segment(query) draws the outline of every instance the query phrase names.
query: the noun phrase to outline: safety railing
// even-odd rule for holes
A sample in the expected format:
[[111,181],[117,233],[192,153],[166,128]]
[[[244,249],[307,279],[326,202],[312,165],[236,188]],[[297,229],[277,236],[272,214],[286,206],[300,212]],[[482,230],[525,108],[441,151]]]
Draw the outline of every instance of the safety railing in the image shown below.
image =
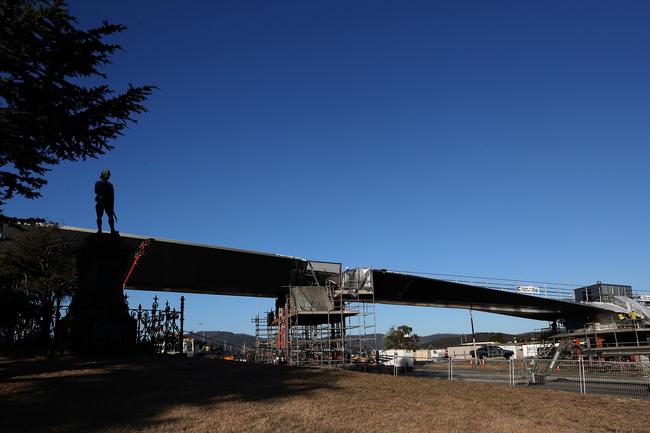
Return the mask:
[[[581,285],[564,283],[535,281],[534,280],[498,278],[437,273],[412,271],[408,271],[390,270],[393,272],[415,275],[486,288],[520,294],[545,298],[567,300],[575,300],[575,294],[574,290],[578,288],[588,286],[585,284]],[[650,302],[650,290],[632,290],[633,298],[645,302]],[[594,299],[597,300],[604,301],[604,299]]]

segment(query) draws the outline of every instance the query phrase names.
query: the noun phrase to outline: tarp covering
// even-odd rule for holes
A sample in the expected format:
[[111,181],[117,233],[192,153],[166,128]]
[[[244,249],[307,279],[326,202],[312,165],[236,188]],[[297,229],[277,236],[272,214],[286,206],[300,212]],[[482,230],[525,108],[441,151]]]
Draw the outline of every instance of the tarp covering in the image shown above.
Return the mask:
[[369,268],[357,268],[355,269],[347,270],[340,275],[340,280],[338,275],[332,277],[328,279],[338,285],[340,281],[342,289],[357,290],[368,292],[373,292],[373,271]]
[[313,286],[293,286],[290,291],[292,307],[298,312],[316,312],[331,311],[335,308],[332,301],[328,295],[328,291],[325,287]]

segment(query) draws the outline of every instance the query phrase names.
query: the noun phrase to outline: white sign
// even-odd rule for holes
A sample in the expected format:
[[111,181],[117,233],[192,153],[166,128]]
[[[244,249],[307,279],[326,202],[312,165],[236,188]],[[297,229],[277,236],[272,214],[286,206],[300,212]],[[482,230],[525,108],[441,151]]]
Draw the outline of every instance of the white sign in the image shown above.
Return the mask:
[[539,294],[540,292],[540,288],[535,286],[530,285],[526,286],[517,286],[517,293],[534,294]]

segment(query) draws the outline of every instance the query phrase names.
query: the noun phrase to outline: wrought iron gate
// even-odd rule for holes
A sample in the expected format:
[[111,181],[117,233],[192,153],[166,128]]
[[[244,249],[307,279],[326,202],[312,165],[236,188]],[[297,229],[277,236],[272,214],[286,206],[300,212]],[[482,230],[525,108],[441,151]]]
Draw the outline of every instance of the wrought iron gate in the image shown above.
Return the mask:
[[170,307],[169,302],[166,302],[164,308],[159,308],[158,299],[155,295],[153,303],[150,309],[142,308],[141,304],[135,309],[129,309],[130,316],[136,320],[136,342],[139,346],[147,348],[155,353],[165,354],[181,352],[184,320],[184,304],[185,298],[181,295],[180,302],[180,311]]

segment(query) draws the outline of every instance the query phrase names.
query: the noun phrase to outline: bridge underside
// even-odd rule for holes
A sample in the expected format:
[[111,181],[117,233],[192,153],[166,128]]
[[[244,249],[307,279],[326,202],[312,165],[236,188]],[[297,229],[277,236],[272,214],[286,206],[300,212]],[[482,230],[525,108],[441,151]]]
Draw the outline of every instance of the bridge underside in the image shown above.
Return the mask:
[[584,323],[595,319],[603,310],[591,306],[570,301],[551,299],[500,290],[405,274],[374,270],[373,275],[376,301],[380,303],[470,309],[495,313],[531,319],[553,321],[559,319],[574,322]]
[[[283,296],[288,286],[312,284],[323,276],[334,274],[339,264],[328,262],[316,262],[296,257],[159,239],[153,239],[145,250],[143,255],[123,285],[127,289],[246,296],[276,297]],[[376,303],[473,309],[525,318],[552,321],[558,319],[584,324],[603,313],[603,309],[587,304],[539,297],[442,280],[372,269],[374,299]],[[117,258],[122,265],[124,277],[128,274],[133,262],[133,257],[146,237],[134,235],[97,235],[91,230],[63,227],[64,234],[82,251],[85,244],[120,243],[123,257]]]

